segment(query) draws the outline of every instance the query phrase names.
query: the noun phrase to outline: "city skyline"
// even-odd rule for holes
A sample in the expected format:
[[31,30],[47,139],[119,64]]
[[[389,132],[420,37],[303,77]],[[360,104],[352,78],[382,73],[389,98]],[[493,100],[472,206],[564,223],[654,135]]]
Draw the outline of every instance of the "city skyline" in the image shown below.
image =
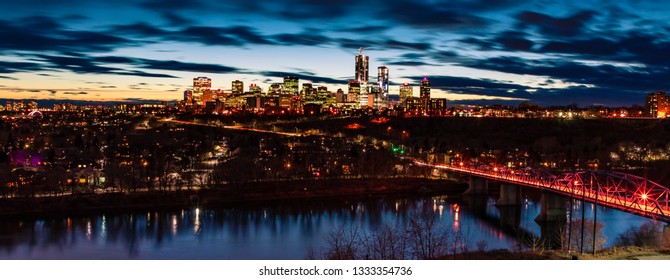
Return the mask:
[[[544,105],[563,105],[574,103],[584,106],[600,104],[610,106],[641,104],[649,92],[668,89],[668,57],[663,51],[670,43],[665,38],[670,29],[664,11],[668,4],[654,1],[607,3],[584,1],[573,3],[526,3],[478,1],[362,3],[347,1],[319,2],[294,0],[284,3],[230,1],[226,3],[167,1],[132,1],[121,3],[68,1],[68,5],[54,1],[26,1],[19,3],[1,3],[3,17],[1,34],[10,40],[0,43],[0,99],[59,99],[100,101],[179,100],[190,86],[193,77],[206,76],[212,79],[212,87],[229,89],[231,81],[242,80],[246,85],[257,84],[264,90],[288,76],[333,90],[346,89],[348,80],[354,79],[354,58],[360,47],[369,59],[368,73],[382,66],[390,67],[389,93],[396,96],[404,82],[417,88],[424,75],[431,80],[431,95],[455,103],[488,104],[492,103],[515,104],[527,101]],[[362,10],[376,17],[357,14]]]

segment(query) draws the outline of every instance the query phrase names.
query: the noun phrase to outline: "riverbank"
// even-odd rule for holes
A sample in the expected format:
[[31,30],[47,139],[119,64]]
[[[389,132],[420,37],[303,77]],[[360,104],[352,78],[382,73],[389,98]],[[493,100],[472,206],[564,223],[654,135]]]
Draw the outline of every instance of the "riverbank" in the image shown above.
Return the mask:
[[664,248],[650,247],[623,246],[617,247],[607,248],[598,252],[594,255],[588,253],[580,255],[579,254],[567,255],[566,252],[549,250],[545,251],[532,251],[512,252],[508,250],[493,250],[481,252],[472,252],[461,254],[445,256],[437,259],[448,260],[670,260],[670,251]]
[[518,252],[514,252],[506,249],[482,251],[475,251],[439,257],[436,260],[670,260],[670,250],[663,248],[629,246],[617,247],[608,248],[594,255],[588,253],[580,255],[576,254],[568,255],[564,251],[542,250],[533,251],[529,250]]
[[390,194],[428,194],[432,193],[451,194],[456,194],[464,192],[468,185],[448,180],[439,180],[420,178],[404,178],[382,179],[367,179],[306,180],[292,181],[264,182],[254,182],[223,185],[197,190],[160,191],[126,193],[115,193],[81,194],[53,197],[18,198],[0,199],[0,217],[7,218],[33,216],[51,216],[80,215],[98,212],[118,212],[140,210],[159,210],[180,209],[197,206],[202,207],[216,207],[273,201],[287,201],[349,197],[355,197]]

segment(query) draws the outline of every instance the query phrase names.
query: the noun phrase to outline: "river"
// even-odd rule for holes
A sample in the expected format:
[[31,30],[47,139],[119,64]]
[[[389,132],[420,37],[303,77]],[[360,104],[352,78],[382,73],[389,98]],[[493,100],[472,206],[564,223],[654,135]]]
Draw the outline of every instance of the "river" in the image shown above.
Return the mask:
[[[318,252],[324,248],[326,238],[338,229],[360,229],[366,232],[374,232],[386,225],[402,225],[424,213],[434,215],[441,226],[452,232],[466,231],[473,251],[476,244],[487,249],[513,249],[519,246],[518,233],[541,235],[541,226],[534,221],[541,209],[538,201],[525,200],[521,208],[497,208],[492,197],[479,197],[407,195],[352,199],[316,200],[302,202],[259,204],[215,209],[193,208],[171,211],[149,211],[120,214],[94,214],[55,218],[8,219],[0,220],[0,259],[221,259],[305,259],[311,250]],[[602,223],[607,247],[615,244],[617,236],[631,227],[637,227],[651,220],[616,210],[598,207],[597,219]],[[592,219],[594,206],[586,203],[585,216]],[[575,218],[581,218],[581,210],[577,203],[574,213]],[[516,213],[511,215],[518,225],[507,223],[509,212]]]

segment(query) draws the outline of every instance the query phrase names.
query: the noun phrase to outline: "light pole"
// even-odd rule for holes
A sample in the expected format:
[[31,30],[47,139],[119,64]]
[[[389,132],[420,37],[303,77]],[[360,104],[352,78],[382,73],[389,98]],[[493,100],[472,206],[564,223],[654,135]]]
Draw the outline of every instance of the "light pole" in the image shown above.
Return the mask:
[[[582,201],[581,205],[582,209],[581,230],[580,250],[580,254],[583,254],[584,244],[584,239],[585,219],[585,188],[583,184],[582,185],[582,190],[581,188],[582,196]],[[575,183],[577,184],[578,182],[576,179]]]
[[[596,253],[596,238],[597,222],[598,194],[598,192],[599,188],[596,188],[596,192],[594,206],[594,212],[593,231],[593,254],[595,257]],[[590,178],[591,183],[591,187],[593,190],[593,174],[591,174],[591,180]],[[595,183],[598,184],[598,182]]]

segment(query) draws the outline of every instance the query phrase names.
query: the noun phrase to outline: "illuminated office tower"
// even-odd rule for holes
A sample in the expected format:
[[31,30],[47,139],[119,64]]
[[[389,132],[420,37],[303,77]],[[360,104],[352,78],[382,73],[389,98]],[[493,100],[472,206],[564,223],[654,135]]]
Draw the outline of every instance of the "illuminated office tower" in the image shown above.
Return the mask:
[[249,92],[251,92],[253,94],[257,95],[262,93],[262,91],[261,87],[256,85],[257,84],[251,84],[249,87]]
[[312,83],[303,83],[300,95],[302,99],[306,99],[308,95],[313,94],[312,91],[313,91],[313,87]]
[[344,92],[341,88],[337,90],[336,95],[336,101],[337,103],[341,103],[345,102],[345,96]]
[[236,81],[232,81],[232,95],[234,96],[238,96],[243,94],[244,83],[243,82],[239,80],[234,80]]
[[413,87],[408,83],[404,83],[402,84],[404,85],[400,86],[399,97],[399,102],[400,104],[404,104],[407,99],[413,97]]
[[325,86],[319,86],[317,90],[317,100],[322,101],[326,100],[330,94],[327,87]]
[[367,84],[368,82],[369,70],[369,57],[363,55],[363,48],[359,49],[360,54],[355,57],[355,80],[359,81],[360,84]]
[[203,93],[206,91],[211,89],[211,79],[206,77],[198,77],[193,79],[193,92],[192,99],[194,104],[204,105],[203,100]]
[[647,116],[657,118],[665,118],[668,113],[668,109],[670,109],[670,98],[662,91],[653,92],[649,93],[646,97],[645,106],[645,111]]
[[211,79],[206,77],[198,77],[193,79],[193,86],[194,92],[201,93],[205,90],[211,88]]
[[269,95],[278,96],[282,93],[283,89],[283,84],[281,83],[272,83],[269,88],[268,93]]
[[348,85],[347,102],[359,102],[359,96],[361,92],[361,84],[359,81],[355,80],[349,80]]
[[377,97],[385,99],[388,95],[389,72],[389,68],[385,66],[379,66],[378,69],[377,83],[379,87],[379,92],[381,96]]
[[425,99],[430,99],[430,89],[431,91],[430,83],[427,77],[424,77],[421,82],[420,87],[420,98]]
[[184,91],[184,100],[190,102],[192,100],[193,96],[193,91],[191,90],[188,90]]
[[294,96],[299,94],[299,80],[297,77],[291,76],[288,76],[284,77],[284,85],[283,83],[284,88],[284,92],[289,93]]

